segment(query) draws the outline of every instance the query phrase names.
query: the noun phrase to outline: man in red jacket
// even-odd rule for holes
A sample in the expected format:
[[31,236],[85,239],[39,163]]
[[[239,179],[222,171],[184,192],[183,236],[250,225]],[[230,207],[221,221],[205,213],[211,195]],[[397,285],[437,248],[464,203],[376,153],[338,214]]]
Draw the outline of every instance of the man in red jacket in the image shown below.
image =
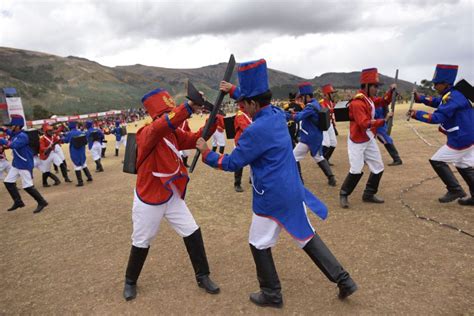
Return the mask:
[[179,151],[195,148],[197,139],[202,136],[202,129],[195,133],[182,130],[178,128],[198,107],[189,101],[176,108],[174,101],[167,91],[162,89],[156,89],[142,97],[142,102],[152,119],[152,123],[139,129],[136,135],[136,140],[138,149],[136,166],[137,172],[137,179],[132,212],[133,230],[131,251],[125,277],[124,298],[129,301],[136,297],[136,286],[138,278],[147,256],[150,244],[158,232],[161,220],[165,217],[177,233],[182,236],[193,266],[198,286],[205,289],[208,293],[215,294],[219,293],[219,288],[209,277],[210,273],[201,232],[184,200],[187,185],[189,178]]
[[217,123],[217,128],[213,135],[212,136],[212,151],[216,151],[219,146],[219,153],[223,154],[225,149],[226,140],[224,132],[225,130],[224,117],[220,115],[218,115],[216,119]]
[[361,90],[354,96],[349,105],[350,131],[348,142],[348,151],[350,166],[350,170],[340,190],[340,206],[344,208],[349,208],[348,197],[353,191],[363,174],[364,163],[367,164],[371,172],[362,198],[364,202],[377,203],[384,203],[384,201],[376,196],[381,178],[384,170],[384,166],[380,152],[375,139],[376,128],[383,126],[390,116],[394,116],[390,111],[384,119],[374,119],[375,111],[375,107],[374,100],[378,90],[379,80],[378,72],[376,68],[371,68],[362,70],[360,82],[361,84]]
[[331,84],[327,84],[322,87],[323,98],[319,102],[322,107],[329,109],[330,113],[330,126],[328,130],[323,132],[323,155],[330,165],[329,160],[333,153],[337,145],[337,139],[336,124],[334,110],[335,105],[334,98],[334,94],[337,92]]

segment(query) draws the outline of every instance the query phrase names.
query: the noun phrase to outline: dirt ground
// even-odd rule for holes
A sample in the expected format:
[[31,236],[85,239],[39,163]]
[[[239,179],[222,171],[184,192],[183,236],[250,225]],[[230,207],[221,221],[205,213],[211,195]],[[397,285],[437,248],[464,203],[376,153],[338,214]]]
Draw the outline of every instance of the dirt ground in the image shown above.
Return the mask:
[[[408,125],[403,116],[405,105],[399,108],[393,131],[397,146],[404,162],[403,166],[386,167],[379,194],[387,202],[382,205],[364,204],[361,198],[368,172],[364,176],[350,199],[351,209],[340,209],[338,202],[338,190],[348,170],[347,147],[347,123],[338,123],[339,144],[332,159],[338,183],[336,188],[329,187],[321,171],[308,155],[302,164],[306,186],[328,204],[330,211],[328,219],[324,222],[310,215],[314,227],[359,285],[359,291],[344,302],[337,300],[337,289],[293,242],[287,233],[283,232],[273,253],[282,284],[285,305],[282,310],[261,309],[249,302],[247,294],[258,289],[254,265],[247,241],[251,215],[251,188],[247,181],[249,168],[244,169],[243,193],[235,193],[233,189],[233,174],[214,170],[200,163],[192,175],[186,201],[202,229],[213,278],[221,287],[220,295],[208,295],[197,287],[183,241],[164,220],[139,280],[139,293],[136,300],[126,303],[122,297],[124,274],[130,247],[132,198],[135,176],[122,173],[123,149],[118,157],[113,156],[114,140],[108,143],[107,158],[103,159],[105,173],[93,174],[95,180],[81,188],[63,182],[59,187],[41,188],[39,171],[35,170],[35,184],[51,205],[39,214],[32,214],[35,203],[24,191],[20,191],[27,206],[14,212],[5,212],[12,202],[4,187],[0,187],[0,272],[1,277],[0,314],[88,314],[105,315],[128,314],[206,314],[223,315],[246,314],[307,314],[336,315],[343,314],[366,315],[395,314],[428,315],[437,314],[474,314],[474,239],[457,231],[415,218],[400,202],[400,191],[434,174],[428,162],[429,158],[445,140],[436,127],[411,121]],[[474,233],[474,209],[453,203],[440,205],[436,199],[445,192],[440,179],[432,179],[403,194],[401,198],[420,214]],[[433,146],[427,146],[409,127],[414,126]],[[194,130],[204,121],[201,117],[191,118],[191,126]],[[390,161],[385,149],[381,146],[384,162]],[[229,140],[226,153],[234,146]],[[89,166],[94,169],[92,159],[88,157]]]

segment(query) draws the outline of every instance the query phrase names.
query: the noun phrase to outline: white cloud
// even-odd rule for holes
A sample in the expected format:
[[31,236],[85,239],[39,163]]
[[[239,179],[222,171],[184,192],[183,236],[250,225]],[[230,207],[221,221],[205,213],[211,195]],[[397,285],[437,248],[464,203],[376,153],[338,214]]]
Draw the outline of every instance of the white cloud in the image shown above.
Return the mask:
[[474,82],[473,2],[469,0],[451,1],[408,1],[404,0],[334,1],[186,1],[104,1],[82,0],[64,2],[7,0],[2,2],[0,9],[0,45],[5,46],[46,52],[63,56],[74,55],[88,58],[109,66],[141,63],[148,65],[179,68],[198,67],[225,61],[231,52],[241,61],[265,57],[270,67],[308,78],[327,72],[352,71],[374,66],[386,75],[393,75],[396,68],[400,68],[400,77],[412,81],[430,78],[437,63],[460,64],[460,76]]

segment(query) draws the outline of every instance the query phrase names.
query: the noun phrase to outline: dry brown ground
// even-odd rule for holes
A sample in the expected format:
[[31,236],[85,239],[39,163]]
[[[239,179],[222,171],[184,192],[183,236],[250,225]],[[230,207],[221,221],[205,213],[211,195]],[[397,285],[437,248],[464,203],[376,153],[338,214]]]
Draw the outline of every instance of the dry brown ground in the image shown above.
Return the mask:
[[[399,314],[474,314],[474,239],[450,229],[416,219],[407,209],[402,207],[399,198],[400,190],[433,174],[428,159],[438,147],[428,147],[410,130],[400,111],[393,133],[405,165],[398,167],[387,167],[382,181],[380,194],[387,202],[383,205],[362,204],[361,196],[367,174],[351,197],[352,208],[345,210],[338,207],[338,188],[328,187],[322,173],[308,156],[303,162],[303,170],[307,186],[327,203],[330,209],[330,217],[323,223],[311,215],[311,219],[321,236],[359,284],[360,290],[344,303],[337,299],[335,285],[329,282],[286,233],[282,233],[280,242],[273,252],[283,288],[285,307],[280,311],[257,308],[248,301],[248,294],[257,289],[254,264],[248,246],[247,237],[251,214],[251,189],[245,180],[243,194],[233,192],[233,174],[216,171],[200,164],[192,175],[187,197],[187,202],[203,232],[213,277],[221,286],[222,292],[215,296],[207,295],[195,285],[191,266],[181,239],[165,221],[151,249],[139,283],[139,296],[135,301],[125,302],[122,298],[123,279],[130,245],[132,193],[135,177],[121,172],[122,149],[120,157],[112,157],[113,141],[109,143],[108,156],[103,162],[106,173],[94,174],[94,182],[80,188],[64,183],[57,187],[41,188],[37,171],[35,182],[51,205],[41,213],[33,216],[34,201],[21,190],[27,206],[14,212],[3,211],[10,205],[10,199],[4,187],[0,188],[0,269],[1,280],[0,313],[5,314],[172,314],[354,314],[358,315]],[[472,209],[454,204],[440,205],[436,199],[444,190],[439,178],[427,182],[404,195],[404,199],[423,214],[458,226],[474,234],[474,213]],[[340,185],[348,170],[346,147],[347,127],[340,123],[339,145],[332,160],[336,164],[334,170]],[[445,140],[435,127],[413,122],[423,135],[435,145]],[[193,129],[203,122],[199,117],[191,119]],[[385,162],[390,161],[385,149],[381,148]],[[249,176],[247,167],[244,172],[244,180]]]

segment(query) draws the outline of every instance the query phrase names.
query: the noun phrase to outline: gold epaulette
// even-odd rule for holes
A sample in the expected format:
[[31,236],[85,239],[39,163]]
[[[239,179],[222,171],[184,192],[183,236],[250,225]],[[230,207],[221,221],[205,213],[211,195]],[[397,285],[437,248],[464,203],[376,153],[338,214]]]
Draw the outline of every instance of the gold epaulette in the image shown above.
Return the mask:
[[321,105],[324,101],[324,99],[320,99],[319,102]]
[[236,116],[241,115],[244,113],[240,110],[238,110],[236,114]]
[[448,92],[447,94],[442,97],[442,103],[444,104],[448,102],[449,101],[451,92]]
[[363,93],[359,93],[357,94],[352,98],[355,99],[363,99],[364,98],[364,94]]

